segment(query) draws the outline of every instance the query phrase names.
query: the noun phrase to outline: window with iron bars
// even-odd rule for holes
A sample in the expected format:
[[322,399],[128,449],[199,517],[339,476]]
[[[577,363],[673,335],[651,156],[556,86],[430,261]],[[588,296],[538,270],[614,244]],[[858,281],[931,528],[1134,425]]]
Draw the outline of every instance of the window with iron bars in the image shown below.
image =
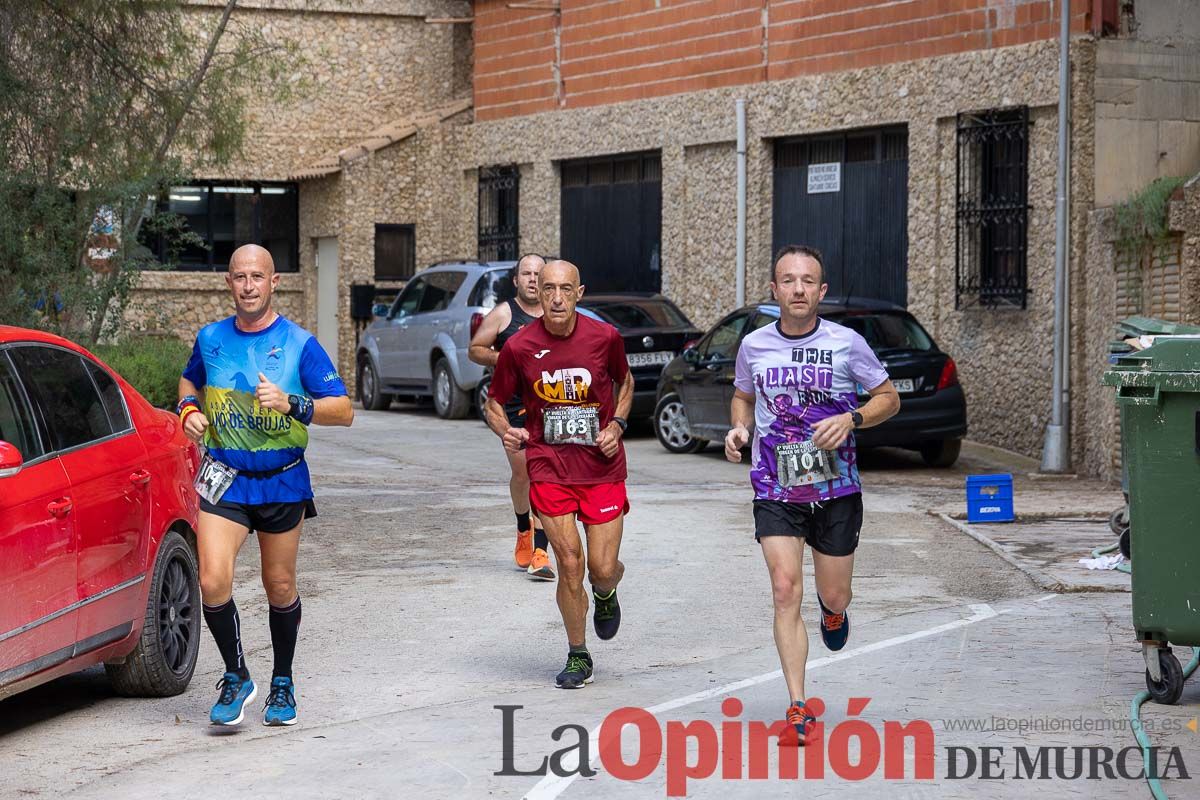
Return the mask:
[[480,261],[492,261],[515,260],[518,256],[519,241],[518,218],[519,172],[515,165],[480,168],[479,175],[478,215],[478,257]]
[[1029,291],[1027,284],[1028,196],[1028,145],[1029,115],[1027,107],[958,114],[957,120],[956,293],[956,308],[973,306],[1025,308]]

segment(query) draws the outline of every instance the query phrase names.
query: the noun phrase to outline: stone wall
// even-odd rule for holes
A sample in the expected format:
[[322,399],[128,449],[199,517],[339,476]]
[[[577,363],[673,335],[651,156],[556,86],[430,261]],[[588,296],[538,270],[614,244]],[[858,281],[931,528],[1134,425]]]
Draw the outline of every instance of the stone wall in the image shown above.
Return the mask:
[[[139,278],[138,287],[126,310],[123,332],[172,335],[190,343],[200,328],[209,323],[232,315],[235,310],[234,302],[224,280],[224,274],[169,271],[142,272]],[[305,320],[306,283],[304,276],[297,274],[283,274],[273,299],[274,310],[301,323]]]
[[[662,288],[703,328],[735,305],[735,97],[746,98],[748,122],[747,299],[766,298],[771,254],[773,140],[782,137],[895,124],[907,124],[909,140],[909,307],[956,360],[968,395],[971,437],[1039,457],[1050,406],[1050,376],[1053,303],[1057,110],[1057,42],[1046,42],[858,70],[581,109],[571,109],[476,124],[463,129],[458,170],[467,178],[481,165],[521,163],[520,221],[522,242],[554,242],[558,235],[558,160],[644,150],[661,150],[663,175]],[[1027,310],[955,309],[955,116],[958,112],[1024,104],[1031,107],[1028,272],[1031,291]],[[1073,43],[1072,281],[1075,292],[1085,292],[1089,273],[1083,258],[1092,198],[1094,41],[1083,37]],[[1076,405],[1076,465],[1084,463],[1086,430]],[[1072,386],[1088,380],[1077,359],[1072,362]],[[1072,345],[1081,347],[1086,338],[1079,323]],[[532,175],[554,178],[531,186]],[[473,234],[464,218],[463,240]]]
[[[463,0],[385,0],[305,3],[297,0],[258,1],[240,4],[231,19],[231,33],[240,27],[261,28],[270,39],[296,41],[307,61],[287,78],[297,95],[282,105],[254,92],[249,99],[250,125],[243,157],[213,177],[285,181],[294,171],[360,139],[366,132],[419,109],[434,107],[470,92],[470,26],[427,23],[426,17],[469,17],[471,4]],[[216,23],[222,2],[194,2],[193,23],[210,30]]]

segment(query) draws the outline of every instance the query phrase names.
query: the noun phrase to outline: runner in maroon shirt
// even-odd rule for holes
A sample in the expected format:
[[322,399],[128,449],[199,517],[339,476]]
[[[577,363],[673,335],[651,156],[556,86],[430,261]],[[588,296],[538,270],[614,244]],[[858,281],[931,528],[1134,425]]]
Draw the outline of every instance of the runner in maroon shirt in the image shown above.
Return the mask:
[[[618,557],[624,516],[629,507],[625,491],[626,465],[622,439],[634,388],[621,337],[614,327],[577,314],[575,308],[584,291],[576,266],[564,261],[553,261],[542,268],[538,288],[544,315],[508,339],[500,352],[488,394],[487,422],[511,453],[525,447],[532,508],[538,513],[556,556],[559,572],[557,598],[568,636],[569,650],[566,667],[555,678],[559,688],[579,688],[592,681],[593,663],[585,643],[586,613],[589,603],[583,588],[584,550],[575,521],[583,522],[587,536],[587,565],[595,606],[593,620],[598,638],[608,640],[617,634],[621,616],[615,589],[625,570]],[[502,405],[519,390],[528,415],[525,427],[511,427]]]

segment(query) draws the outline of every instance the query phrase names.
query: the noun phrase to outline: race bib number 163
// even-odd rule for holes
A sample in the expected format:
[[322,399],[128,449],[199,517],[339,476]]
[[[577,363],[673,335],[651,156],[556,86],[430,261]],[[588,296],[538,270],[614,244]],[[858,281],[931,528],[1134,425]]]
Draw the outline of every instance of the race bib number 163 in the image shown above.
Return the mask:
[[599,409],[594,406],[585,407],[570,406],[546,408],[543,411],[543,439],[547,444],[556,445],[571,444],[590,445],[594,446],[599,433]]

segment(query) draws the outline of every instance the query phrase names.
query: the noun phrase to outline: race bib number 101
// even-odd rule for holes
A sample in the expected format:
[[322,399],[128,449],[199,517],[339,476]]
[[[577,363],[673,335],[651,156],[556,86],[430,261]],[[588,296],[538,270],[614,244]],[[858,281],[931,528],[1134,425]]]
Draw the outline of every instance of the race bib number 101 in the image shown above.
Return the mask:
[[822,450],[816,447],[811,440],[801,442],[783,443],[775,446],[777,470],[777,479],[780,486],[786,488],[809,485],[830,480],[838,476],[836,457],[832,451]]
[[575,444],[594,446],[599,433],[599,410],[596,406],[584,407],[567,406],[547,408],[543,409],[543,440],[548,444],[554,445]]

